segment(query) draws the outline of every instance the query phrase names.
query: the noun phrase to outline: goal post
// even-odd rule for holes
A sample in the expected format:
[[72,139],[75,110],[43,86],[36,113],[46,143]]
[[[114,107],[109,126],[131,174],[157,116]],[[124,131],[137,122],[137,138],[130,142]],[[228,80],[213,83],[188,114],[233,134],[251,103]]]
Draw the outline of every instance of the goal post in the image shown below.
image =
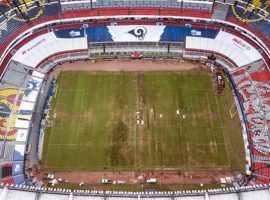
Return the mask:
[[235,103],[233,103],[230,109],[230,116],[232,120],[237,113],[237,108]]
[[58,84],[55,85],[54,94],[54,98],[56,98],[58,90]]

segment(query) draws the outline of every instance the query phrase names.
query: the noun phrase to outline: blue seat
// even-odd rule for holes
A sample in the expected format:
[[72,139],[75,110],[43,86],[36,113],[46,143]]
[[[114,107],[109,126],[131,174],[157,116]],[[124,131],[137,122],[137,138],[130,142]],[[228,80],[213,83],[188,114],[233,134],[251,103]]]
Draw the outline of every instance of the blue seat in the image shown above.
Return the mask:
[[[246,19],[247,21],[247,23],[253,27],[254,28],[258,30],[269,39],[270,39],[270,22],[267,21],[262,19],[261,18],[256,12],[253,12],[253,14],[250,13],[253,11],[245,11],[242,9],[236,6],[234,8],[230,7],[229,12],[228,10],[227,18],[233,18],[236,20],[240,20],[237,18],[241,18],[243,19],[239,21],[245,22]],[[234,9],[238,16],[236,17],[233,11],[233,9]],[[270,11],[270,7],[267,7],[267,10]],[[237,5],[241,5],[240,1]],[[244,4],[241,6],[245,7]],[[249,22],[249,19],[250,20],[252,21]],[[265,3],[261,4],[264,5],[264,4]]]
[[100,42],[113,41],[112,38],[111,34],[109,33],[109,29],[105,26],[96,26],[92,27],[87,27],[86,29],[86,33],[88,37],[88,40],[91,42]]
[[194,36],[199,37],[197,36],[208,38],[215,38],[219,31],[217,30],[208,29],[191,27],[179,26],[166,26],[162,35],[161,36],[161,41],[181,42],[184,42],[186,36]]

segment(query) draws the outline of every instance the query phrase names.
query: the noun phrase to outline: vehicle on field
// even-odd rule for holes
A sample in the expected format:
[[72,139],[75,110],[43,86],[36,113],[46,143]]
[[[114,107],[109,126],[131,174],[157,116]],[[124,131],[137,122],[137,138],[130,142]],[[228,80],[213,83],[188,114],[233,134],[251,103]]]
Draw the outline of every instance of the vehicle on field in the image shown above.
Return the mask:
[[112,180],[110,179],[102,179],[101,182],[103,184],[112,184]]
[[157,180],[153,178],[150,179],[149,180],[148,178],[147,183],[152,184],[158,183],[157,182]]

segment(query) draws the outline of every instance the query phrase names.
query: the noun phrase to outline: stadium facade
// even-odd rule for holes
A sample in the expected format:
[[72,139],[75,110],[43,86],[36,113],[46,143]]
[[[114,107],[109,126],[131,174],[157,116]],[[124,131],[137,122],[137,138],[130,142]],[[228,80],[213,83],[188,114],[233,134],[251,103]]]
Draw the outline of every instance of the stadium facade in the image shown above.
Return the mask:
[[[32,1],[9,0],[0,2],[0,21],[1,89],[0,94],[1,98],[0,119],[1,123],[0,136],[2,183],[0,198],[5,199],[15,199],[24,195],[31,195],[27,198],[39,199],[46,198],[80,199],[90,194],[98,196],[97,198],[147,198],[148,196],[168,198],[182,198],[209,199],[221,198],[228,199],[255,199],[259,197],[266,200],[270,195],[268,185],[242,187],[238,189],[228,189],[204,191],[195,191],[172,193],[132,193],[110,192],[104,193],[93,191],[77,191],[73,193],[67,190],[47,189],[32,185],[25,166],[37,162],[41,147],[38,141],[43,138],[42,123],[42,116],[37,111],[50,97],[53,87],[53,80],[47,80],[46,74],[59,63],[82,60],[106,58],[129,57],[135,52],[142,52],[150,57],[175,58],[181,57],[188,60],[207,61],[208,57],[214,54],[216,63],[226,70],[236,94],[245,145],[246,157],[246,173],[251,174],[254,178],[250,184],[270,184],[270,143],[269,138],[270,107],[269,86],[270,74],[269,70],[270,58],[270,34],[269,1],[190,1],[163,0],[157,1],[108,1],[104,0],[92,1],[58,1],[50,0]],[[52,87],[44,92],[43,83],[52,81]],[[49,195],[58,195],[54,197]]]

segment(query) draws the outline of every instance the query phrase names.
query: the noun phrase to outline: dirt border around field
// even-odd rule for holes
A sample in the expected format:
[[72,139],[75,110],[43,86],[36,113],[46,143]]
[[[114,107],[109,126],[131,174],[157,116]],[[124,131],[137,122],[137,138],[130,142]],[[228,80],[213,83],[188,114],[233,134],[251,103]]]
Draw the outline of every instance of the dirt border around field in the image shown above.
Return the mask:
[[[58,172],[54,172],[55,177],[68,180],[72,183],[78,183],[82,182],[89,183],[100,183],[102,178],[108,178],[114,180],[122,180],[128,183],[136,183],[139,176],[143,176],[145,179],[152,178],[157,178],[158,183],[165,184],[209,184],[214,182],[218,183],[221,177],[231,177],[235,175],[233,172],[227,171],[218,171],[211,172],[202,170],[186,171],[182,171],[169,171],[135,172],[98,172],[76,171]],[[71,63],[65,63],[53,69],[50,75],[57,77],[61,71],[76,71],[99,72],[105,71],[110,72],[124,72],[131,71],[129,72],[152,71],[174,71],[193,70],[204,71],[207,67],[196,62],[185,62],[181,60],[120,60],[105,60],[101,61],[83,61]],[[35,176],[41,181],[45,174],[44,170],[38,174],[34,172]]]
[[101,183],[101,179],[105,178],[110,179],[114,181],[120,180],[124,181],[129,184],[138,183],[138,177],[141,176],[146,180],[152,178],[156,178],[159,184],[199,184],[201,183],[205,184],[209,184],[214,182],[219,183],[221,177],[231,177],[234,175],[229,172],[193,172],[171,171],[166,171],[144,172],[91,172],[73,171],[70,172],[55,172],[54,175],[58,178],[66,179],[73,183],[78,183],[82,182],[89,183]]
[[111,72],[122,72],[120,71],[126,72],[131,71],[129,72],[152,71],[179,71],[196,69],[198,70],[202,70],[204,66],[196,62],[193,63],[189,62],[185,62],[182,60],[170,60],[166,61],[160,60],[112,60],[96,61],[87,61],[86,62],[82,61],[73,63],[65,63],[57,67],[52,71],[50,75],[56,76],[62,71],[77,71],[100,72],[104,71]]

